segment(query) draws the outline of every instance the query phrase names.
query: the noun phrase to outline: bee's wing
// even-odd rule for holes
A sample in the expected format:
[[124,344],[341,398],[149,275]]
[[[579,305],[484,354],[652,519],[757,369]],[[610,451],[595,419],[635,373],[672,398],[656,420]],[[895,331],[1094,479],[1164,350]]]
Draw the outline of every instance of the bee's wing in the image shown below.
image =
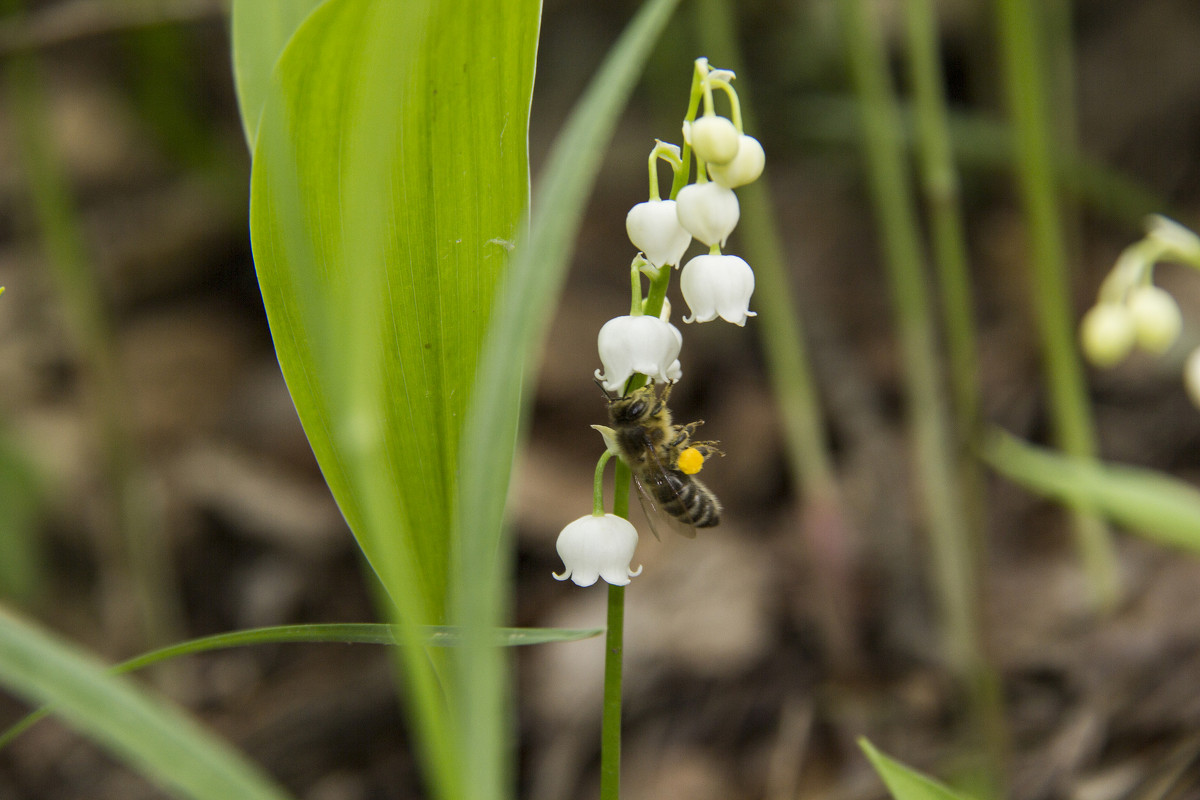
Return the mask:
[[[648,519],[653,518],[647,505],[653,509],[659,520],[666,520],[666,525],[687,538],[696,538],[696,528],[685,509],[683,518],[673,516],[656,506],[656,497],[678,497],[678,488],[681,478],[672,479],[667,467],[661,463],[653,449],[646,450],[651,467],[643,472],[638,481],[639,498]],[[686,509],[686,505],[681,501],[678,506]]]
[[[659,507],[654,490],[650,487],[665,482],[665,478],[656,470],[641,477],[634,475],[634,481],[637,491],[638,498],[649,526],[656,539],[661,539],[656,523],[664,524],[679,534],[687,538],[695,538],[696,534],[695,526],[688,521],[675,518]],[[673,491],[669,484],[665,484]]]

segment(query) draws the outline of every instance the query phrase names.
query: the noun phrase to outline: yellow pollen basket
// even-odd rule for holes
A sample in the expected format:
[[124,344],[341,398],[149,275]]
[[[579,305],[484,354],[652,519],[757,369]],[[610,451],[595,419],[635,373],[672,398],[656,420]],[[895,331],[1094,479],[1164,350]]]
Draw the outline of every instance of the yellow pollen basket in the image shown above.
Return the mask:
[[688,447],[681,452],[677,461],[677,466],[680,471],[686,474],[691,475],[698,473],[702,468],[705,458],[695,447]]

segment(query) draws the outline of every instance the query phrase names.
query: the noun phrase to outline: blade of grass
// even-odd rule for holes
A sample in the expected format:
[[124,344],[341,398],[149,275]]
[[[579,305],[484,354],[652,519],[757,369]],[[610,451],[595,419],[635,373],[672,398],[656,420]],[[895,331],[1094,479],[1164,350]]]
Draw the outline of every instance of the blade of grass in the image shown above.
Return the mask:
[[947,404],[943,395],[931,302],[928,296],[914,203],[908,185],[901,142],[898,138],[898,108],[894,100],[880,41],[863,0],[840,0],[844,44],[861,109],[864,152],[872,196],[885,244],[885,260],[903,361],[909,431],[914,441],[918,485],[932,542],[933,575],[945,628],[945,652],[948,664],[965,676],[979,659],[976,601],[970,581],[970,558],[965,537],[965,514],[950,455]]
[[943,785],[883,754],[864,738],[859,738],[858,743],[882,779],[895,800],[969,800],[968,796],[957,793]]
[[[1157,212],[1177,218],[1188,216],[1179,209],[1172,210],[1169,202],[1137,180],[1075,150],[1060,148],[1053,149],[1051,161],[1063,190],[1071,197],[1114,222],[1138,228],[1146,215]],[[982,173],[1009,173],[1014,159],[1014,134],[1010,125],[978,114],[959,111],[949,113],[948,121],[955,160],[969,177]],[[796,120],[795,127],[786,130],[792,140],[847,147],[858,145],[857,108],[852,97],[808,95],[795,101],[789,119]],[[908,147],[915,136],[915,110],[909,106],[901,106],[901,131]]]
[[[158,649],[115,665],[110,671],[118,674],[136,671],[164,661],[214,650],[274,643],[360,643],[390,645],[403,645],[403,635],[396,626],[377,623],[337,623],[277,626],[245,630],[208,636]],[[503,628],[493,631],[497,645],[507,647],[576,641],[601,635],[603,629],[519,628]],[[462,632],[449,626],[422,626],[422,644],[434,647],[454,647],[461,642]],[[33,712],[0,734],[0,750],[5,747],[36,722],[51,713],[48,707]]]
[[[1083,458],[1095,457],[1096,447],[1092,412],[1085,390],[1082,367],[1076,350],[1074,317],[1054,171],[1051,161],[1052,124],[1047,104],[1043,60],[1034,5],[1027,0],[997,0],[1005,91],[1015,134],[1018,184],[1030,239],[1031,297],[1040,336],[1043,371],[1047,385],[1055,434],[1060,447],[1070,455]],[[1077,507],[1072,518],[1073,530],[1095,602],[1099,608],[1111,608],[1120,596],[1119,576],[1110,532],[1101,520]]]
[[[826,443],[828,438],[801,318],[787,270],[783,243],[771,198],[769,174],[772,162],[768,154],[767,174],[737,191],[741,208],[739,242],[755,272],[756,290],[754,300],[772,389],[782,419],[795,496],[799,499],[806,522],[798,527],[814,563],[813,575],[827,601],[822,606],[822,632],[835,668],[852,674],[860,658],[852,572],[861,547],[859,534],[847,516]],[[735,9],[729,0],[703,0],[692,5],[701,50],[714,63],[738,73],[739,100],[746,131],[753,136],[759,131],[751,93],[745,80]]]
[[[68,182],[50,136],[46,96],[33,54],[10,55],[4,66],[7,93],[15,126],[15,141],[32,200],[31,207],[51,274],[85,374],[84,391],[91,394],[95,407],[91,423],[97,432],[107,494],[106,529],[99,532],[97,550],[105,590],[118,596],[131,592],[145,643],[156,644],[175,639],[181,615],[172,567],[148,493],[148,480],[128,414],[129,394],[119,368],[114,333],[101,286],[90,262]],[[23,0],[1,0],[0,7],[16,19],[23,15]]]
[[[965,528],[958,535],[963,541],[962,581],[977,586],[986,586],[982,555],[986,549],[986,499],[982,468],[971,449],[980,428],[980,400],[974,300],[968,268],[966,233],[959,196],[959,176],[952,155],[945,95],[946,78],[942,71],[937,17],[932,0],[908,0],[904,10],[910,81],[915,98],[916,122],[915,154],[931,228],[932,247],[937,271],[948,358],[953,415],[953,468],[963,502]],[[1005,796],[1001,786],[1008,747],[1001,683],[998,672],[987,659],[981,642],[977,661],[972,665],[968,690],[969,715],[977,733],[986,766],[979,776],[987,785],[980,788],[979,795]]]
[[204,731],[188,716],[163,699],[154,698],[125,679],[109,675],[100,662],[0,608],[0,683],[32,703],[53,705],[56,714],[152,780],[176,794],[198,800],[282,800],[288,796],[265,775],[228,746]]

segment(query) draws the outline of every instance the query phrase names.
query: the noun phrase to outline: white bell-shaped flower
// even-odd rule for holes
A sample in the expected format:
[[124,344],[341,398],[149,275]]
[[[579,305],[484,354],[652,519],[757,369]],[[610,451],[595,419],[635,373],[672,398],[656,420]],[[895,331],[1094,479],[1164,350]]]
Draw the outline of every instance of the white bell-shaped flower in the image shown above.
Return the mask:
[[596,369],[595,376],[608,392],[619,392],[627,380],[635,373],[644,374],[659,382],[677,381],[681,376],[681,368],[678,359],[682,344],[682,335],[676,327],[657,317],[645,315],[635,317],[627,315],[608,320],[598,333],[598,349],[604,372]]
[[1125,302],[1133,321],[1138,345],[1148,352],[1158,355],[1166,352],[1178,339],[1182,326],[1182,318],[1180,308],[1170,293],[1156,286],[1146,285],[1134,289]]
[[679,224],[675,200],[653,200],[637,204],[628,213],[626,222],[627,232],[631,241],[644,255],[649,262],[656,267],[667,265],[678,265],[691,241],[691,234]]
[[1133,316],[1125,305],[1115,302],[1101,302],[1089,310],[1083,317],[1080,327],[1080,342],[1085,356],[1095,365],[1101,367],[1111,367],[1123,360],[1132,350],[1137,338],[1137,332]]
[[643,568],[629,569],[638,541],[637,531],[629,521],[612,514],[601,516],[589,515],[571,522],[560,532],[555,547],[564,564],[563,574],[552,574],[558,581],[570,579],[579,586],[590,586],[600,578],[612,585],[624,586],[641,573]]
[[691,311],[691,317],[684,317],[685,322],[708,322],[718,317],[742,327],[747,318],[757,314],[748,310],[748,304],[754,289],[755,281],[753,271],[746,261],[737,256],[709,254],[698,256],[690,260],[683,269],[680,284],[682,293]]
[[705,162],[721,165],[730,163],[737,155],[740,143],[738,130],[728,118],[715,115],[705,115],[691,123],[689,132],[691,145],[696,155]]
[[731,189],[749,184],[760,178],[765,166],[765,155],[761,144],[753,137],[742,134],[740,138],[740,143],[737,154],[733,160],[724,165],[709,163],[708,168],[710,176],[719,184]]
[[679,222],[692,236],[707,246],[718,244],[723,245],[738,223],[740,216],[740,208],[735,192],[715,182],[708,182],[700,184],[692,184],[683,188],[678,194],[676,203]]

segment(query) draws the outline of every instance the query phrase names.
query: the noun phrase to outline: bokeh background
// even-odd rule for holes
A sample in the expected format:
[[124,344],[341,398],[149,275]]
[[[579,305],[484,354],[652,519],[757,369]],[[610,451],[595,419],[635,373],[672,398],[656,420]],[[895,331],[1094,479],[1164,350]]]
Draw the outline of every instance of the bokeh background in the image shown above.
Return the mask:
[[[0,589],[6,602],[113,662],[172,641],[251,626],[375,620],[365,567],[312,458],[278,370],[256,284],[247,236],[248,161],[233,94],[225,13],[218,0],[33,0],[0,25],[0,423]],[[646,567],[627,592],[625,797],[703,800],[883,797],[883,788],[853,743],[862,734],[904,761],[951,778],[960,767],[965,692],[941,666],[927,546],[914,505],[899,356],[832,0],[751,0],[737,5],[741,95],[754,107],[794,295],[813,358],[847,516],[819,519],[795,492],[754,324],[685,327],[684,379],[671,397],[679,419],[700,419],[728,453],[704,472],[728,510],[720,527],[695,539],[643,537],[636,560]],[[1125,600],[1109,615],[1093,614],[1062,511],[992,478],[982,598],[989,652],[999,673],[1009,736],[1008,795],[1019,800],[1200,797],[1200,566],[1193,557],[1119,537]],[[568,285],[546,346],[528,445],[517,469],[511,516],[519,542],[516,624],[601,627],[605,592],[553,581],[557,530],[588,510],[604,405],[592,380],[598,327],[628,308],[626,210],[646,197],[645,158],[656,137],[675,142],[706,19],[684,3],[616,133],[582,230]],[[1200,7],[1192,0],[1088,0],[1073,7],[1077,105],[1055,111],[1073,117],[1084,162],[1067,214],[1076,312],[1090,306],[1100,280],[1152,210],[1195,226],[1200,195]],[[422,796],[385,651],[368,645],[274,645],[206,654],[147,672],[145,680],[190,709],[305,800],[368,800]],[[1035,442],[1047,440],[1048,424],[1028,287],[1027,250],[1010,171],[992,4],[940,1],[947,89],[956,119],[978,320],[985,418]],[[596,640],[521,650],[516,673],[520,796],[537,800],[596,797],[602,644]],[[1163,358],[1136,357],[1113,371],[1088,373],[1104,457],[1200,480],[1200,413],[1188,403],[1179,375],[1184,356],[1200,342],[1200,276],[1166,266],[1156,276],[1184,307],[1184,340]],[[43,721],[0,753],[0,798],[127,800],[161,797],[157,790],[54,720]],[[530,143],[534,173],[570,109],[636,4],[547,0]],[[900,76],[899,2],[875,3]],[[28,709],[0,693],[0,726],[17,721]]]

